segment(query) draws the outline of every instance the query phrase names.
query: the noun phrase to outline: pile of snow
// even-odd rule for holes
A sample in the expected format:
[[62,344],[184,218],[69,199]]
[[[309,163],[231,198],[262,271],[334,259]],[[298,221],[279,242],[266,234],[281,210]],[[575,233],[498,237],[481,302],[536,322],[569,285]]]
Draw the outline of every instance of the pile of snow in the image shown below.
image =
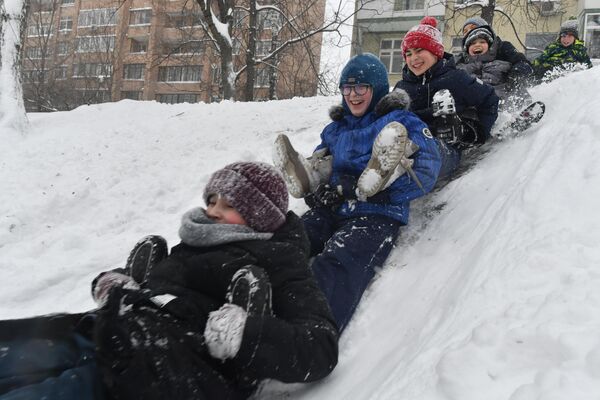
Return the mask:
[[[497,144],[491,153],[468,172],[439,191],[413,204],[411,224],[403,229],[396,249],[364,298],[340,342],[340,364],[328,378],[314,385],[268,385],[256,398],[325,399],[452,399],[461,400],[598,399],[600,388],[600,252],[600,213],[596,212],[600,191],[600,122],[595,114],[600,106],[594,82],[600,82],[600,68],[592,68],[534,88],[533,97],[546,103],[546,117],[524,136]],[[270,161],[272,142],[278,133],[286,132],[300,152],[309,155],[327,121],[327,109],[339,98],[310,98],[271,102],[174,105],[130,101],[79,108],[68,113],[31,114],[31,135],[6,141],[0,169],[0,271],[0,318],[12,318],[59,311],[83,311],[94,306],[89,294],[89,282],[99,271],[122,264],[134,243],[145,234],[161,234],[174,246],[181,213],[201,203],[201,191],[212,171],[236,160]],[[301,214],[307,208],[301,201],[293,200],[290,207]]]

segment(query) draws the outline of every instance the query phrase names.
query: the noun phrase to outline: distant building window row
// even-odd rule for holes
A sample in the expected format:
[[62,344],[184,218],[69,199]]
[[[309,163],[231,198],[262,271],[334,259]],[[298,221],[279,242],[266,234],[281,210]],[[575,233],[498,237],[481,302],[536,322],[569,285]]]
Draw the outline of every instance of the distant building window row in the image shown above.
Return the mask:
[[117,19],[117,8],[104,8],[102,9],[81,10],[78,17],[78,28],[87,27],[109,26],[116,25]]
[[[394,3],[394,10],[397,11],[420,10],[424,10],[424,0],[395,0]],[[459,4],[460,2],[458,1],[455,3]]]
[[142,91],[121,91],[121,99],[140,100],[142,99]]
[[197,40],[194,40],[181,43],[168,43],[164,45],[164,54],[169,55],[200,55],[204,53],[205,45],[204,41]]
[[158,102],[171,104],[186,103],[198,103],[198,95],[194,94],[182,93],[178,93],[174,94],[158,94],[156,98]]
[[92,77],[108,77],[112,76],[112,64],[106,63],[81,63],[73,65],[73,77],[87,78]]
[[115,36],[85,36],[81,37],[78,37],[76,41],[76,52],[80,53],[97,52],[109,52],[114,50],[115,44]]
[[50,23],[45,23],[33,22],[35,23],[27,27],[27,35],[30,37],[49,36],[51,33],[51,27]]
[[168,66],[166,67],[159,67],[159,82],[201,82],[201,76],[202,66]]

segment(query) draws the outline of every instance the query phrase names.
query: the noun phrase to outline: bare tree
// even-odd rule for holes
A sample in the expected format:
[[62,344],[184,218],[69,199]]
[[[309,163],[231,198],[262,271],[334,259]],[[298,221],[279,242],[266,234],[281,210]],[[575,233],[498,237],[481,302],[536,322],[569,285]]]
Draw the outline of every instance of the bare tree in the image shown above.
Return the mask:
[[22,89],[20,71],[20,60],[24,31],[27,6],[27,2],[23,0],[6,0],[0,3],[0,131],[4,132],[11,131],[17,133],[26,133],[27,120],[22,95]]
[[[332,32],[339,31],[340,27],[353,19],[355,13],[374,0],[358,0],[353,14],[341,16],[341,13],[334,13],[328,20],[319,19],[317,24],[310,17],[316,8],[324,5],[323,0],[308,0],[303,2],[293,1],[264,1],[270,4],[261,4],[256,0],[195,0],[200,7],[205,28],[214,45],[221,60],[221,69],[223,98],[230,99],[235,96],[236,83],[241,76],[245,75],[244,100],[252,100],[255,83],[256,65],[263,64],[269,68],[277,67],[277,57],[294,44],[300,43],[325,32]],[[262,56],[257,55],[257,44],[261,30],[257,25],[260,18],[260,13],[272,13],[280,19],[282,25],[277,35],[278,46],[272,46],[271,50]],[[245,11],[248,17],[247,36],[244,41],[246,45],[245,62],[237,68],[234,64],[233,52],[234,48],[234,12],[237,10]],[[290,32],[286,37],[283,32]]]

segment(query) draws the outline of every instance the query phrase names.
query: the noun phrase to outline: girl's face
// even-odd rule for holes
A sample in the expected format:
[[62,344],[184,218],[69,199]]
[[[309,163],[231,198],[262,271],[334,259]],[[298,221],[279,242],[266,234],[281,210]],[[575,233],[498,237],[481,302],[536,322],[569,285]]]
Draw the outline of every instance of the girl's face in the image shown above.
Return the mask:
[[468,52],[471,56],[483,54],[487,53],[489,49],[489,45],[487,41],[485,39],[481,38],[476,38],[470,45],[468,49]]
[[410,71],[414,73],[417,76],[421,76],[435,64],[439,60],[434,54],[427,50],[418,48],[411,48],[406,51],[405,56],[405,60]]
[[231,224],[248,225],[239,212],[228,203],[223,197],[216,195],[212,195],[208,200],[206,212],[207,216],[212,219],[217,223],[226,224]]
[[564,33],[560,35],[560,40],[562,45],[566,47],[567,47],[573,44],[575,40],[575,36],[570,33]]
[[341,90],[346,103],[351,113],[356,117],[362,117],[366,112],[371,102],[373,95],[373,90],[372,86],[363,84],[358,84],[356,85],[342,85]]

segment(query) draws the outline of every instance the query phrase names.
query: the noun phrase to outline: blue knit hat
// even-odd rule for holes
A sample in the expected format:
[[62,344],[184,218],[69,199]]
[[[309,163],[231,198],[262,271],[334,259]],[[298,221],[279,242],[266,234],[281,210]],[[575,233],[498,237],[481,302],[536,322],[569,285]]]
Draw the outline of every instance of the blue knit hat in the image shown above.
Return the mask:
[[[383,63],[374,55],[370,53],[363,53],[350,59],[343,69],[341,74],[339,87],[345,84],[370,84],[373,89],[373,96],[366,113],[372,111],[377,103],[389,92],[389,84],[387,71]],[[349,113],[350,111],[343,97],[342,103],[345,110]]]

